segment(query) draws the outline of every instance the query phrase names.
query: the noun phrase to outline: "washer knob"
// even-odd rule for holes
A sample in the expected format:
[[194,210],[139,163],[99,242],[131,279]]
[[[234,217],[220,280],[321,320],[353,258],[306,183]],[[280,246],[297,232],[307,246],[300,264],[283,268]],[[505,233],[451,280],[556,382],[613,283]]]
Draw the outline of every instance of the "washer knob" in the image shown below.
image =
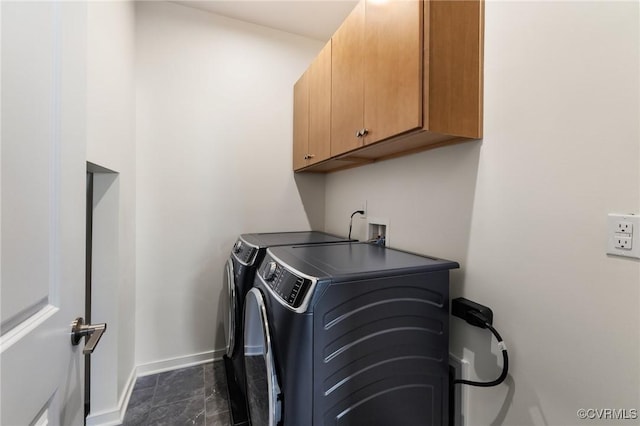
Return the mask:
[[242,247],[242,241],[238,240],[235,244],[233,248],[233,252],[237,254],[238,253],[241,251]]
[[276,262],[272,261],[270,261],[265,270],[263,277],[266,281],[272,281],[275,276],[277,267]]

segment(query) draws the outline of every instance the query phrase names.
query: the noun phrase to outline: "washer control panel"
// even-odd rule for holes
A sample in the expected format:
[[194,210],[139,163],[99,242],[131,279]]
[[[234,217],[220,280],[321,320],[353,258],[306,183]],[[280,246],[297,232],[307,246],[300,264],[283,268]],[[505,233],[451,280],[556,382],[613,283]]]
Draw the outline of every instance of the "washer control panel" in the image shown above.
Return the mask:
[[250,265],[254,260],[257,249],[255,247],[251,246],[240,239],[238,239],[234,245],[232,251],[233,255],[241,262],[245,264]]
[[301,305],[308,290],[311,284],[311,280],[306,278],[300,277],[289,271],[269,256],[266,256],[259,269],[258,273],[269,287],[286,303],[295,309]]

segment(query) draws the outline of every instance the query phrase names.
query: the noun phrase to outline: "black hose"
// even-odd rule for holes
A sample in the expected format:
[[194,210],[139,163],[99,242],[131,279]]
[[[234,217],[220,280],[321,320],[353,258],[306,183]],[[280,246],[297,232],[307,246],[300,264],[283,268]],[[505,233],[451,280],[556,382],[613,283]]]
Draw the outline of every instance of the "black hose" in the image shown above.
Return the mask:
[[502,351],[503,359],[503,367],[501,375],[496,379],[492,381],[488,382],[480,382],[468,380],[460,379],[453,380],[453,384],[463,384],[480,387],[491,387],[496,386],[503,382],[506,378],[508,373],[508,355],[507,350],[502,338],[495,328],[489,324],[485,322],[484,326],[490,330],[496,338],[498,340],[498,344]]

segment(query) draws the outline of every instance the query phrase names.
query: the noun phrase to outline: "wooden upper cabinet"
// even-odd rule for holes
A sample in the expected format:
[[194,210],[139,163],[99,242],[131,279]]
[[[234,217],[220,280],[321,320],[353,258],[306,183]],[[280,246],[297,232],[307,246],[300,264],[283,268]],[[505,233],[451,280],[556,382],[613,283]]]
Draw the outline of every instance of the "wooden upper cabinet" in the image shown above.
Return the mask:
[[308,165],[313,164],[328,159],[330,155],[331,127],[331,40],[324,47],[312,63],[308,70],[309,86],[309,125],[308,148]]
[[305,72],[295,84],[294,89],[293,129],[293,169],[297,170],[307,166],[307,162],[309,131],[309,93],[308,72]]
[[341,154],[363,146],[363,138],[356,133],[364,127],[364,46],[365,4],[361,0],[332,37],[332,59],[331,68],[332,72],[331,105],[331,156]]
[[428,59],[429,69],[429,86],[428,99],[429,123],[428,128],[431,132],[444,133],[469,138],[483,138],[483,60],[484,4],[482,0],[464,1],[433,1],[426,3],[425,10],[431,24],[428,41],[430,48]]
[[408,0],[391,0],[386,2],[366,1],[365,21],[364,58],[364,126],[368,132],[365,136],[365,144],[370,144],[418,128],[422,127],[422,86],[423,2]]
[[294,85],[293,136],[293,169],[298,170],[330,158],[331,118],[331,43],[329,42],[322,50],[307,70]]
[[331,156],[339,155],[369,144],[422,127],[422,83],[423,79],[422,64],[422,28],[423,10],[421,1],[394,0],[383,2],[362,0],[355,8],[332,37],[332,129]]
[[[308,102],[308,138],[306,148],[293,148],[312,158],[298,164],[294,158],[294,169],[323,172],[336,170],[418,151],[482,137],[484,0],[361,0],[337,31],[307,71],[308,98],[301,100]],[[294,110],[305,109],[296,105]]]

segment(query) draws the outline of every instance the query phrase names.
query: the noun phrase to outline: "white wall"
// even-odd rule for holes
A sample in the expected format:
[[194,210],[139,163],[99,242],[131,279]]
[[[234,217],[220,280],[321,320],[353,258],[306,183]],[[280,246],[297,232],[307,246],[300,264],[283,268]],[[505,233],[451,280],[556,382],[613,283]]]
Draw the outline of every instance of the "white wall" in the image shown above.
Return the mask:
[[[389,219],[392,246],[460,261],[462,269],[453,273],[452,296],[464,296],[492,307],[496,325],[508,344],[511,361],[510,379],[496,389],[469,389],[468,425],[568,425],[581,423],[575,412],[580,408],[637,408],[640,400],[640,262],[605,255],[607,212],[640,212],[639,12],[637,2],[486,2],[484,141],[449,147],[327,175],[326,182],[326,231],[342,232],[348,227],[348,215],[367,199],[369,215]],[[475,364],[474,378],[490,380],[498,376],[502,358],[488,332],[471,328],[460,320],[453,319],[451,351]],[[353,228],[364,237],[361,219]],[[581,424],[603,423],[587,420]]]
[[292,122],[292,85],[321,48],[322,43],[170,3],[140,2],[136,4],[137,134],[137,175],[136,364],[147,364],[200,354],[211,357],[211,351],[224,349],[218,313],[219,296],[222,289],[222,269],[235,239],[240,233],[270,230],[300,230],[323,227],[323,178],[302,176],[299,183],[307,197],[317,196],[321,212],[307,216],[291,170]]
[[93,307],[92,322],[107,322],[108,329],[92,357],[91,412],[88,424],[109,421],[109,415],[119,416],[118,410],[126,393],[126,385],[134,369],[135,343],[135,231],[136,198],[135,141],[135,85],[134,62],[135,44],[134,17],[135,9],[133,2],[89,2],[87,8],[88,29],[87,96],[87,160],[118,173],[116,174],[96,174],[94,200]]

